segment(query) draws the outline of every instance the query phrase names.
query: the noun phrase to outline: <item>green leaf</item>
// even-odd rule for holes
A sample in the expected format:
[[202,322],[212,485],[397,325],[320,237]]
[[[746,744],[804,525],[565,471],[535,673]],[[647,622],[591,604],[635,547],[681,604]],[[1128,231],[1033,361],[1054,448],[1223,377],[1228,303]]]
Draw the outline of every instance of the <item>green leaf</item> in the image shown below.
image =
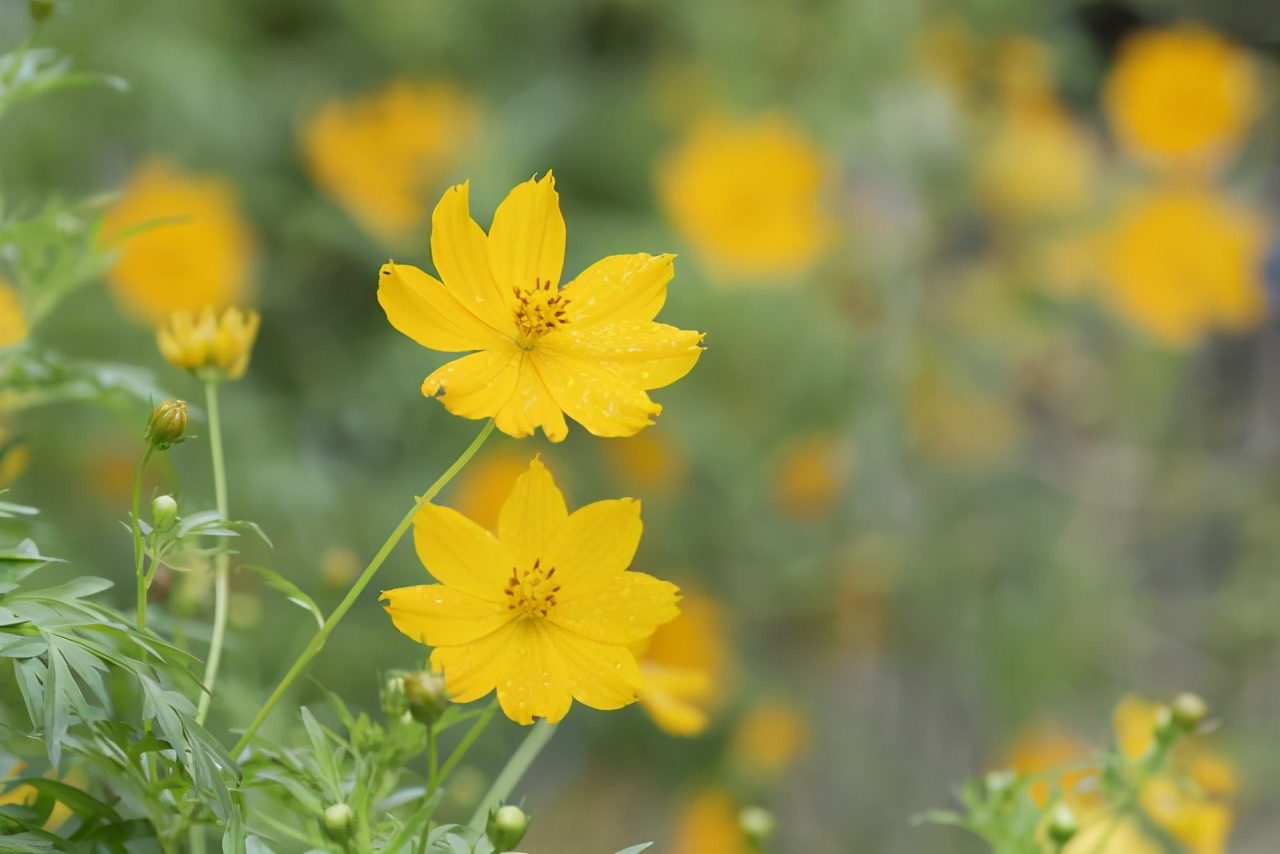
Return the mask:
[[9,549],[0,551],[0,582],[13,583],[20,581],[47,564],[58,560],[40,554],[38,549],[34,542],[28,539]]
[[650,848],[653,844],[652,842],[648,842],[629,847],[618,852],[615,854],[637,854]]
[[313,600],[292,582],[267,567],[252,565],[243,565],[239,569],[251,572],[260,576],[268,586],[283,594],[288,601],[308,611],[314,618],[318,628],[323,627],[326,618]]

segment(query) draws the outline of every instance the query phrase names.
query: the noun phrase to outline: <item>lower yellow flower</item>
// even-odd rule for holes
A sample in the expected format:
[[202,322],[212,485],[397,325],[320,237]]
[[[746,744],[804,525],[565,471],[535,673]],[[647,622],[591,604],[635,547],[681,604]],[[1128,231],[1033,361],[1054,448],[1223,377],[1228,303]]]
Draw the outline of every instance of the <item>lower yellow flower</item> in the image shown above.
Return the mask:
[[686,593],[682,598],[680,616],[657,629],[650,638],[631,647],[638,657],[644,681],[639,698],[646,711],[658,726],[667,733],[679,736],[695,736],[706,728],[710,711],[724,699],[729,663],[729,653],[720,605],[705,596]]
[[246,371],[261,320],[257,312],[230,307],[219,317],[209,305],[197,314],[187,311],[178,311],[171,316],[168,323],[157,331],[157,345],[164,358],[174,366],[203,376],[207,373],[218,378],[233,379],[241,377]]
[[471,702],[495,690],[504,714],[523,725],[539,717],[555,723],[566,715],[574,699],[595,709],[616,709],[634,702],[643,680],[630,647],[678,615],[679,591],[674,585],[628,569],[642,532],[639,502],[628,499],[595,502],[569,514],[563,496],[545,466],[536,457],[515,485],[501,511],[496,536],[452,509],[428,504],[415,517],[415,542],[420,559],[439,583],[385,591],[386,608],[396,628],[415,640],[433,647],[431,666],[444,674],[449,693],[456,702]]

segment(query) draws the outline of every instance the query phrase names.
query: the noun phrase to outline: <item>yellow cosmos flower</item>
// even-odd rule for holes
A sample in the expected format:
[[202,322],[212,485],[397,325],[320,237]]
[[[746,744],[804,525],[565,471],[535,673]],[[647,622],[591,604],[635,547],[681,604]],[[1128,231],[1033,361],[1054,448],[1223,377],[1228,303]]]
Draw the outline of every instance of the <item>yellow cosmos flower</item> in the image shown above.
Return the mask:
[[709,789],[694,796],[684,808],[677,820],[669,850],[673,854],[748,854],[748,845],[738,821],[739,807],[729,794],[718,789]]
[[1103,90],[1104,106],[1121,144],[1137,157],[1156,163],[1218,157],[1234,148],[1258,112],[1259,93],[1255,70],[1250,55],[1207,29],[1186,25],[1164,30],[1143,31],[1129,38],[1122,46],[1118,60]]
[[643,496],[663,496],[678,492],[685,480],[688,468],[688,459],[683,449],[671,434],[656,428],[638,434],[625,442],[605,443],[601,449],[605,463],[623,486]]
[[461,513],[487,530],[494,530],[497,525],[502,507],[516,481],[527,471],[529,466],[527,454],[512,447],[489,450],[467,465],[456,480],[450,504]]
[[1266,248],[1266,231],[1260,216],[1236,205],[1208,188],[1175,185],[1153,189],[1129,201],[1109,229],[1110,248],[1104,265],[1111,301],[1117,312],[1165,344],[1176,347],[1192,346],[1210,332],[1247,330],[1263,320],[1265,305],[1262,269]]
[[5,425],[0,423],[0,490],[9,487],[26,471],[30,458],[30,452],[26,444]]
[[308,120],[303,130],[302,146],[308,170],[319,187],[339,202],[366,231],[392,247],[403,243],[427,215],[427,193],[453,165],[473,137],[478,110],[467,95],[449,83],[394,80],[379,90],[326,104]]
[[706,728],[710,712],[724,700],[730,658],[721,608],[714,600],[698,594],[685,592],[682,599],[680,616],[657,629],[650,638],[631,647],[638,657],[644,682],[638,698],[656,725],[667,733],[679,736],[695,736]]
[[26,315],[17,291],[7,282],[0,278],[0,348],[6,348],[21,342],[26,338],[28,331]]
[[673,383],[691,370],[701,353],[702,334],[652,322],[664,302],[674,256],[614,255],[595,263],[561,288],[566,232],[551,172],[541,180],[531,180],[516,187],[497,209],[488,235],[470,218],[467,184],[449,189],[432,215],[432,258],[444,284],[416,267],[389,263],[381,267],[378,299],[393,327],[427,348],[449,352],[480,351],[449,363],[427,377],[422,394],[441,399],[450,412],[468,418],[495,418],[497,428],[514,437],[530,436],[538,426],[554,442],[567,436],[566,414],[597,436],[630,436],[649,424],[662,410],[645,392]]
[[797,521],[813,521],[824,517],[831,512],[852,477],[854,469],[854,452],[846,436],[824,433],[815,433],[800,438],[790,443],[784,450],[774,476],[773,499],[785,516]]
[[639,503],[629,499],[595,502],[569,515],[561,492],[537,457],[515,485],[500,514],[496,537],[452,509],[426,504],[415,518],[415,542],[420,559],[439,583],[384,591],[382,598],[394,624],[403,634],[432,647],[431,667],[443,673],[451,696],[458,702],[471,702],[495,690],[504,714],[523,725],[539,717],[555,723],[564,717],[574,699],[596,709],[617,709],[634,701],[643,681],[630,645],[652,634],[658,626],[678,616],[676,586],[628,569],[642,532]]
[[1096,796],[1082,798],[1081,784],[1098,774],[1098,768],[1081,767],[1092,754],[1090,746],[1056,724],[1039,723],[1020,733],[1012,742],[1004,765],[1018,774],[1039,777],[1030,787],[1030,794],[1042,808],[1047,806],[1055,786],[1074,808],[1098,803]]
[[821,199],[832,172],[828,159],[787,116],[774,114],[746,122],[714,117],[696,124],[685,142],[661,164],[657,177],[659,197],[674,228],[693,245],[706,264],[715,272],[730,277],[784,277],[805,271],[828,245],[835,229]]
[[[122,198],[104,214],[102,237],[109,243],[119,237],[119,259],[106,276],[117,299],[128,313],[149,324],[159,324],[176,310],[196,311],[209,304],[219,309],[247,298],[254,237],[238,211],[235,188],[221,176],[189,176],[170,160],[154,157],[143,164],[127,183]],[[123,232],[153,222],[140,232],[126,236]]]
[[730,751],[737,765],[754,776],[772,776],[780,773],[797,758],[807,751],[813,738],[808,716],[802,708],[782,698],[769,698],[755,705],[738,723],[730,742]]
[[256,311],[228,307],[219,318],[212,307],[206,305],[198,315],[189,311],[178,311],[171,316],[168,323],[157,331],[158,348],[165,359],[177,368],[188,370],[204,378],[237,379],[245,373],[260,324],[260,318]]

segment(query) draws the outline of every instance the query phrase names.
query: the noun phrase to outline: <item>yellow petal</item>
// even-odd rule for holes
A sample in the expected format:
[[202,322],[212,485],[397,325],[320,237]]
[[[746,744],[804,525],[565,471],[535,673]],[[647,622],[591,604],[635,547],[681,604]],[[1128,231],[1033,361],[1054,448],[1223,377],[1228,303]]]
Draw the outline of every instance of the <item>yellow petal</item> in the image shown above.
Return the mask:
[[490,269],[488,239],[478,224],[471,218],[469,210],[469,185],[464,183],[447,190],[432,214],[431,250],[433,262],[449,292],[466,308],[496,330],[513,337],[517,334],[514,322],[514,297],[508,289],[500,288]]
[[585,638],[609,644],[629,644],[652,635],[659,625],[669,622],[678,616],[679,591],[675,585],[638,572],[625,572],[589,590],[566,581],[557,595],[557,604],[548,617],[557,625]]
[[663,407],[650,400],[642,389],[608,367],[589,359],[539,346],[531,355],[539,373],[559,407],[594,435],[606,437],[630,436],[652,423]]
[[544,627],[548,636],[563,659],[571,680],[573,698],[590,707],[603,710],[620,708],[635,701],[637,691],[643,680],[634,656],[626,647],[593,641],[544,621],[534,623]]
[[510,657],[515,647],[514,639],[521,627],[520,621],[512,621],[495,631],[469,644],[434,648],[430,658],[432,668],[444,674],[448,694],[457,703],[471,702],[488,694],[507,678],[508,669],[512,666]]
[[496,426],[505,433],[516,438],[532,435],[539,426],[547,437],[551,442],[561,442],[567,435],[568,429],[562,412],[540,377],[533,360],[524,358],[521,362],[514,391],[506,404],[496,415]]
[[414,542],[420,560],[435,579],[448,587],[482,600],[497,603],[502,601],[504,586],[511,570],[511,559],[493,535],[451,508],[429,504],[420,509],[414,519]]
[[422,394],[438,398],[452,414],[474,419],[493,417],[507,406],[516,390],[524,353],[513,347],[501,350],[491,350],[471,354],[446,364],[428,376],[422,386]]
[[654,389],[666,386],[685,376],[694,366],[702,353],[702,334],[652,322],[620,320],[595,326],[586,330],[562,330],[545,336],[539,343],[539,349],[597,363],[640,389]]
[[510,291],[514,288],[533,289],[538,281],[559,285],[565,253],[566,231],[564,221],[560,211],[552,173],[548,172],[542,180],[532,179],[517,186],[497,208],[489,234],[489,250],[490,266],[499,285]]
[[645,254],[609,256],[590,266],[564,287],[563,292],[566,301],[569,321],[579,328],[595,324],[622,321],[651,321],[665,303],[668,283],[674,274],[674,255],[653,256]]
[[534,561],[549,557],[569,517],[563,496],[549,472],[539,458],[534,457],[528,470],[517,480],[500,513],[498,537],[517,566],[526,570]]
[[421,345],[430,349],[451,352],[486,349],[510,342],[468,310],[435,278],[412,266],[389,263],[382,266],[379,277],[378,299],[393,327]]
[[510,613],[504,605],[478,598],[453,588],[438,584],[398,588],[382,592],[380,599],[387,602],[386,609],[397,629],[414,640],[429,646],[456,646],[473,642],[497,630],[511,620]]
[[547,556],[555,567],[564,587],[579,587],[592,591],[603,585],[612,585],[633,561],[643,530],[640,514],[641,503],[633,499],[615,499],[596,502],[579,508],[569,516],[559,539]]
[[710,692],[710,681],[707,674],[696,671],[660,668],[652,668],[642,664],[643,684],[639,693],[640,701],[656,724],[667,733],[679,736],[694,736],[705,730],[709,715],[690,700],[703,698]]
[[579,678],[561,653],[546,625],[541,620],[527,620],[520,623],[507,653],[508,662],[505,677],[497,686],[498,698],[503,712],[511,719],[522,724],[531,724],[535,717],[543,717],[553,724],[562,719],[571,707],[573,689]]

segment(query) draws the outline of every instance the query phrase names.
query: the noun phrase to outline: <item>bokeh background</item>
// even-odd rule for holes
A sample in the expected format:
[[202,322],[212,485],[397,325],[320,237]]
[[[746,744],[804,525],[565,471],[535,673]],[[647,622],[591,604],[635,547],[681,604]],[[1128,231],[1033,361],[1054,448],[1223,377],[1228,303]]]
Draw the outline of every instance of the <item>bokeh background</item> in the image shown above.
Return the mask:
[[[264,321],[249,375],[225,389],[233,516],[258,521],[275,545],[242,544],[243,560],[274,567],[330,608],[400,515],[479,429],[418,394],[420,380],[443,360],[393,331],[375,301],[377,267],[389,257],[429,269],[428,214],[446,186],[470,179],[473,212],[482,225],[514,184],[554,168],[569,231],[567,275],[610,253],[680,253],[663,321],[708,332],[704,357],[687,379],[654,395],[667,411],[633,440],[598,440],[574,424],[567,442],[493,440],[445,498],[485,522],[534,452],[544,455],[574,506],[619,494],[643,498],[646,532],[635,566],[686,588],[686,616],[656,637],[644,660],[672,686],[669,706],[604,713],[577,707],[522,789],[535,816],[529,851],[610,851],[651,838],[669,854],[743,852],[733,820],[740,805],[763,803],[779,816],[777,851],[979,852],[959,830],[909,825],[916,811],[947,804],[960,780],[1010,762],[1029,768],[1107,743],[1120,697],[1198,691],[1224,723],[1213,742],[1233,852],[1275,852],[1280,833],[1280,254],[1274,253],[1280,123],[1275,104],[1280,10],[1271,0],[1171,3],[876,0],[130,0],[68,0],[39,34],[83,68],[121,76],[131,89],[77,88],[11,110],[0,124],[0,185],[6,210],[33,209],[50,197],[115,193],[100,240],[157,217],[179,219],[123,242],[111,272],[29,325],[19,282],[0,291],[3,343],[148,368],[160,392],[199,400],[199,387],[158,358],[151,330],[174,307],[237,303],[258,306]],[[6,411],[1,470],[12,500],[42,507],[36,539],[75,570],[126,579],[131,566],[124,519],[147,403],[125,394]],[[213,730],[242,724],[309,635],[311,619],[246,574],[236,578],[227,702],[214,708]],[[319,683],[372,709],[383,669],[415,666],[426,652],[393,630],[371,591],[337,632],[300,699],[319,708]],[[172,450],[147,488],[177,491],[185,509],[212,506],[206,443],[198,439]],[[505,720],[450,791],[460,816],[522,733]],[[198,617],[209,610],[207,579],[196,571],[171,578],[170,609]],[[31,31],[25,3],[0,0],[0,45],[10,49]],[[385,589],[425,579],[407,542],[377,579]],[[296,723],[277,713],[272,734],[288,740]]]

